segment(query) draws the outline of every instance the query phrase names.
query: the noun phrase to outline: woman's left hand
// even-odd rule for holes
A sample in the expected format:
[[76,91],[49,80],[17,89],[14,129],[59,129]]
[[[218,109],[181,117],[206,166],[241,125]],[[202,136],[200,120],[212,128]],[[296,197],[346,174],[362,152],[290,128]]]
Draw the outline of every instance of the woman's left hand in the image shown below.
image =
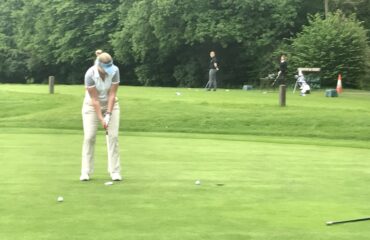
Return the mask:
[[111,114],[110,113],[106,113],[103,120],[104,120],[104,124],[107,128],[108,126],[111,118]]

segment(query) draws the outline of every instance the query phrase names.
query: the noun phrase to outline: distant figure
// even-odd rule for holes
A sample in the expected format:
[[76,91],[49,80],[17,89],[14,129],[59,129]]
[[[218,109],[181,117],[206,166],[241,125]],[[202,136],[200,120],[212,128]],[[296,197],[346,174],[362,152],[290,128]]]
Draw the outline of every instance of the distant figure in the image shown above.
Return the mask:
[[278,74],[279,78],[279,83],[282,84],[286,84],[286,80],[287,70],[288,64],[286,60],[286,56],[285,55],[281,55],[280,62],[279,70]]
[[216,74],[219,69],[218,67],[218,63],[215,52],[213,51],[210,52],[210,56],[209,71],[209,80],[206,85],[206,90],[209,91],[212,89],[214,90],[212,91],[216,91],[217,87],[217,85]]

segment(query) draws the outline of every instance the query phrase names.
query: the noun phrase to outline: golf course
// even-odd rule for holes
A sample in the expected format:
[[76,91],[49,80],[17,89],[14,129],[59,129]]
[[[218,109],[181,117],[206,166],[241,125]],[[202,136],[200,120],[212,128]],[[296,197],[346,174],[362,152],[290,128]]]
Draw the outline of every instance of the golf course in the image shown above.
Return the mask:
[[[123,181],[108,186],[104,184],[109,180],[104,130],[99,126],[95,151],[95,170],[90,181],[79,181],[83,137],[81,111],[85,88],[81,85],[55,85],[55,94],[49,94],[47,85],[0,84],[0,178],[0,240],[101,240],[105,239],[144,240],[270,240],[354,240],[369,239],[370,222],[363,222],[326,226],[325,222],[350,219],[370,216],[370,91],[346,90],[337,98],[327,98],[323,90],[317,90],[303,98],[288,88],[286,108],[278,105],[278,91],[219,89],[214,93],[195,88],[119,87],[118,94],[121,114],[119,139]],[[63,202],[56,201],[59,196],[64,198]]]

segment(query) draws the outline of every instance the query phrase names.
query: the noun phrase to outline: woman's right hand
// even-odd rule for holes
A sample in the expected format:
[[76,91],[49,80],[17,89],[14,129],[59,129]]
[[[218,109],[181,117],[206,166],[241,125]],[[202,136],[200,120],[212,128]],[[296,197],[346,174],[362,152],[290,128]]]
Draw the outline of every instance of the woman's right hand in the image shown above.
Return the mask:
[[104,129],[107,129],[108,126],[106,124],[104,118],[100,119],[101,124]]

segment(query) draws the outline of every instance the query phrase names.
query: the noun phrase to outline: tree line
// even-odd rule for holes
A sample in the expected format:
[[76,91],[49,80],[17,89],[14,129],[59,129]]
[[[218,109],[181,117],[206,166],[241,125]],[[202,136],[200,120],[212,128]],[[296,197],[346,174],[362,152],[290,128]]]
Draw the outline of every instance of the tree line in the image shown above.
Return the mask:
[[93,64],[95,49],[101,49],[112,54],[116,65],[120,66],[122,82],[131,85],[200,87],[207,81],[208,51],[215,50],[219,59],[221,71],[219,73],[220,85],[227,87],[236,87],[246,83],[257,83],[260,78],[276,71],[279,55],[284,53],[288,55],[290,78],[292,82],[296,67],[323,67],[322,77],[324,85],[331,85],[336,74],[340,72],[350,80],[346,84],[356,88],[366,88],[369,84],[369,44],[368,39],[370,0],[329,0],[330,14],[325,20],[323,0],[141,0],[2,0],[0,6],[0,83],[43,83],[49,75],[56,76],[57,82],[67,84],[81,84],[87,68]]

